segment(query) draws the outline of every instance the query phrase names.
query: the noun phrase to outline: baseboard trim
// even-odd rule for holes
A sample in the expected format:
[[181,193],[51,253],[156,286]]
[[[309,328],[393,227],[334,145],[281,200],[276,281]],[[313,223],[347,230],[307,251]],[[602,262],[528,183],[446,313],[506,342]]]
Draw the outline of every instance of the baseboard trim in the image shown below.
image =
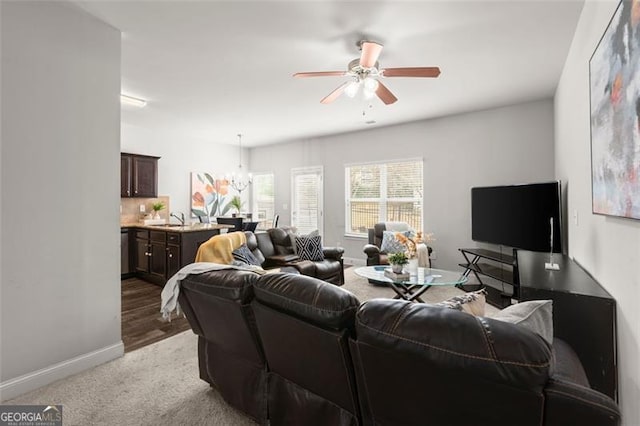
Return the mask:
[[81,355],[24,375],[0,383],[0,401],[3,402],[56,381],[81,372],[120,357],[124,355],[124,346],[121,340],[119,343],[112,345]]
[[343,260],[345,264],[348,264],[356,266],[366,266],[366,264],[365,260],[359,258],[343,257]]

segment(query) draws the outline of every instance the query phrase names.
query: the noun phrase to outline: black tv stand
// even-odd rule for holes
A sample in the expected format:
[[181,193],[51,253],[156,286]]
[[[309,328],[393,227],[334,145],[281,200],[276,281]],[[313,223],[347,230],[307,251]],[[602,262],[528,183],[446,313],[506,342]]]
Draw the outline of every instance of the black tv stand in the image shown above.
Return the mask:
[[[472,272],[480,285],[487,289],[488,293],[488,301],[493,304],[502,307],[510,305],[512,297],[517,299],[519,295],[518,288],[518,275],[515,249],[512,249],[512,255],[481,248],[459,248],[466,262],[458,265],[464,268],[463,276],[468,277]],[[487,277],[493,279],[488,281]]]

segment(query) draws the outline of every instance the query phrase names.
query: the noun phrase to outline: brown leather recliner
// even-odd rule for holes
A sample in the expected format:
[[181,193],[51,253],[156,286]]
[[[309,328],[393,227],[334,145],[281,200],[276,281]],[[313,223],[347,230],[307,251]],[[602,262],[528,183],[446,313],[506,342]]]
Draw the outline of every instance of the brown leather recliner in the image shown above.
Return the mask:
[[224,399],[231,405],[242,411],[260,423],[265,423],[267,416],[266,394],[267,390],[267,369],[250,303],[253,299],[253,284],[258,280],[258,275],[252,272],[233,270],[222,270],[189,276],[181,282],[179,302],[194,332],[199,336],[198,343],[199,373],[201,378],[217,388]]
[[552,347],[539,336],[519,326],[487,318],[476,317],[456,310],[388,299],[375,299],[360,306],[356,319],[357,339],[350,342],[358,377],[358,390],[365,424],[386,425],[534,425],[617,425],[620,421],[620,412],[612,399],[590,388],[579,360],[571,348],[563,342],[556,339]]
[[263,276],[254,284],[255,299],[252,305],[269,369],[269,416],[271,425],[359,425],[359,411],[354,372],[348,348],[348,338],[353,335],[354,318],[359,302],[350,292],[316,279],[299,275],[281,274],[268,274]]

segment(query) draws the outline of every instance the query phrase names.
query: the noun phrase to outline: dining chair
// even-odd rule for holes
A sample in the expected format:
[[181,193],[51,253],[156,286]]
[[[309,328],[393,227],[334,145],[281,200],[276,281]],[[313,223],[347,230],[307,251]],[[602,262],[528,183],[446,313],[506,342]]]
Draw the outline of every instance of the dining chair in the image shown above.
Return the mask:
[[260,222],[254,221],[243,222],[243,231],[248,231],[255,232],[256,228],[259,223]]
[[216,220],[218,224],[234,225],[233,226],[235,227],[227,229],[227,232],[232,232],[239,231],[243,230],[243,218],[241,217],[217,217]]

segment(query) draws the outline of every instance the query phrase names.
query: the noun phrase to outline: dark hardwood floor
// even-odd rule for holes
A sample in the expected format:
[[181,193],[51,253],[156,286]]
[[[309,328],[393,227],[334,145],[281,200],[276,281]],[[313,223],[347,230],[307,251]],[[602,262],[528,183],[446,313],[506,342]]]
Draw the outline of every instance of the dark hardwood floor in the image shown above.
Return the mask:
[[130,278],[121,281],[122,327],[122,338],[126,353],[190,329],[186,318],[173,318],[171,322],[165,322],[160,315],[160,295],[163,288],[136,278]]

